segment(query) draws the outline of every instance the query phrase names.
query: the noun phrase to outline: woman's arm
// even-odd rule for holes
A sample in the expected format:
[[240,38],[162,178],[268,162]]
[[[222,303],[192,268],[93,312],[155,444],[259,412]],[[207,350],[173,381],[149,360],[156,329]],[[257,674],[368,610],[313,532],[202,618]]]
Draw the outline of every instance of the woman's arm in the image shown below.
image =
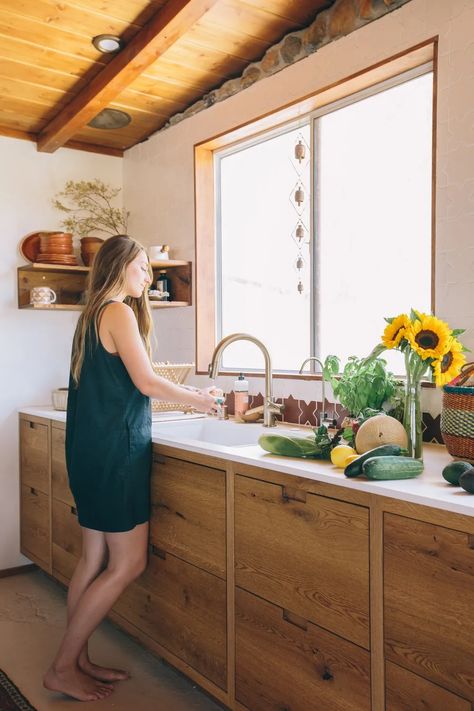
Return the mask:
[[175,384],[164,378],[154,373],[142,340],[140,335],[136,318],[131,308],[122,302],[115,302],[105,307],[100,326],[101,331],[106,331],[113,341],[117,352],[122,360],[134,384],[143,394],[156,399],[174,402],[185,405],[189,405],[202,412],[207,412],[216,407],[215,398],[205,390],[190,390]]

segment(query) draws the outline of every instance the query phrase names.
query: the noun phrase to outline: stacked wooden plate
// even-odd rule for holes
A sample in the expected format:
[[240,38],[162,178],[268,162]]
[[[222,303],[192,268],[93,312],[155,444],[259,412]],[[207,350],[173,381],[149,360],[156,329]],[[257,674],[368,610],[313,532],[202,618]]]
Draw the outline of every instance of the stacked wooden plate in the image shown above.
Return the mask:
[[36,257],[35,261],[41,263],[48,263],[52,264],[73,266],[77,265],[77,259],[73,251],[72,240],[72,233],[48,232],[40,232],[40,250]]

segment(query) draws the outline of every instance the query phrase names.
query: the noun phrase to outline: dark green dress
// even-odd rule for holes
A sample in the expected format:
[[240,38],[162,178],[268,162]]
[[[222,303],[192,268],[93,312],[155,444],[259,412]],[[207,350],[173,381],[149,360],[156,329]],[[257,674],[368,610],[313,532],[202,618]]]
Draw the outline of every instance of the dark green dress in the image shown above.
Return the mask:
[[149,398],[141,393],[133,383],[120,357],[106,351],[92,327],[86,339],[85,354],[77,389],[71,375],[69,385],[66,428],[66,460],[70,486],[77,507],[79,523],[84,527],[106,532],[123,532],[149,520],[150,504],[149,495],[152,451],[151,438],[151,411]]

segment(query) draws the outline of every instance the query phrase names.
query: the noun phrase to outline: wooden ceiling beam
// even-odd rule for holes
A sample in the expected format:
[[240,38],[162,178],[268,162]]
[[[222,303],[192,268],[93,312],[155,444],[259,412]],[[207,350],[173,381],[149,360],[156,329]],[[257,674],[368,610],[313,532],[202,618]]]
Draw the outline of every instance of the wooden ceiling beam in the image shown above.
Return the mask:
[[36,148],[41,152],[53,152],[63,145],[113,100],[145,70],[152,64],[215,4],[219,0],[169,0],[117,56],[73,99],[57,115],[39,134]]

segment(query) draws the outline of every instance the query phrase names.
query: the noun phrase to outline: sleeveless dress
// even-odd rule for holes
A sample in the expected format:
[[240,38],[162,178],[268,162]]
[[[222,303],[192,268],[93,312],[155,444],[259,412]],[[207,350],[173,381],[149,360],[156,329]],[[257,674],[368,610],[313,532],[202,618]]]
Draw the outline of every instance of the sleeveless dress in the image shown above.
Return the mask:
[[70,487],[76,503],[79,523],[84,527],[106,532],[125,532],[149,520],[150,506],[150,474],[152,457],[150,400],[139,391],[132,381],[120,357],[107,351],[91,326],[86,338],[84,359],[77,389],[71,375],[69,383],[66,428],[66,461]]

